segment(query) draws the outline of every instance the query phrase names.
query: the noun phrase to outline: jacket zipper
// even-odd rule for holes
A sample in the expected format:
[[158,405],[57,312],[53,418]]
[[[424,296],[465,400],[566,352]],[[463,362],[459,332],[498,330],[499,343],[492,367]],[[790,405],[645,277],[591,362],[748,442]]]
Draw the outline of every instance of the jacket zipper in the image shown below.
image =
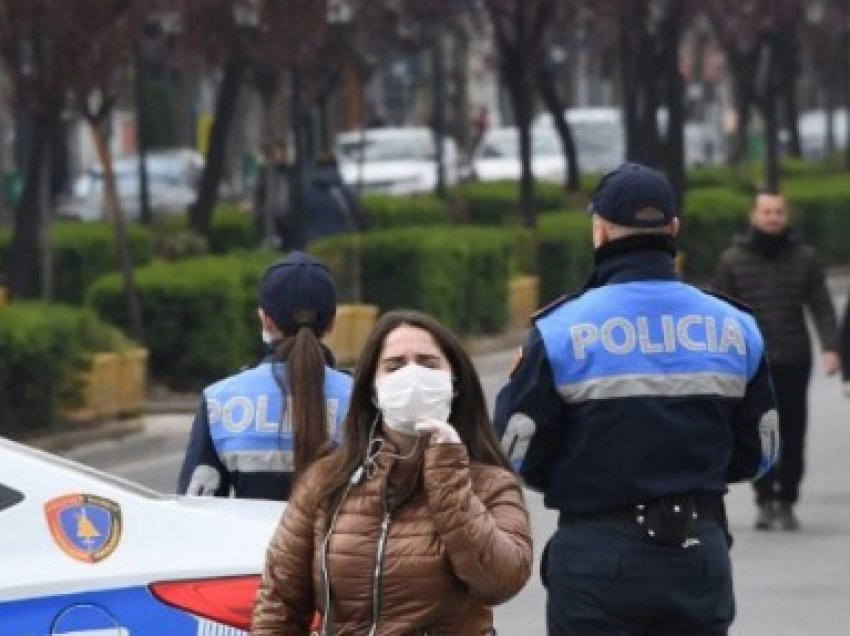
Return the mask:
[[373,612],[373,620],[371,628],[369,632],[369,636],[374,636],[376,633],[380,611],[381,580],[386,542],[390,525],[391,517],[390,513],[387,507],[386,494],[384,500],[384,514],[381,526],[381,533],[377,544],[375,564],[373,575],[372,600]]

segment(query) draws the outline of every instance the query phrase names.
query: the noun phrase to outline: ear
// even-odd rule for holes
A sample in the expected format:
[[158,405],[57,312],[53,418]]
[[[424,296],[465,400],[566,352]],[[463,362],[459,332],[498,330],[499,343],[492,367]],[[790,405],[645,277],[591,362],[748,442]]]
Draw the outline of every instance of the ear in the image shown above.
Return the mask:
[[668,230],[671,236],[676,237],[679,233],[681,226],[680,219],[677,217],[675,217],[668,226]]
[[273,320],[266,314],[262,308],[257,308],[257,314],[261,324],[262,328],[266,331],[274,335],[278,335],[280,332]]

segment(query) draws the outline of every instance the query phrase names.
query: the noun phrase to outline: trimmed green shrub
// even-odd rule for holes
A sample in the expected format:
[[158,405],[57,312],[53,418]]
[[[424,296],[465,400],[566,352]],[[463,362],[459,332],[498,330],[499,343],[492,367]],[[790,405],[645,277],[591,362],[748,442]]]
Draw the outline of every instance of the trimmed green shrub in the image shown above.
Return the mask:
[[589,214],[578,212],[560,212],[540,216],[538,220],[538,273],[540,280],[540,300],[541,306],[565,294],[576,293],[582,289],[593,268],[593,252],[591,240],[591,222]]
[[[207,257],[167,263],[159,262],[136,270],[136,279],[145,327],[146,343],[150,351],[149,364],[154,377],[175,389],[196,389],[214,380],[229,374],[250,361],[250,352],[254,350],[256,339],[256,316],[251,322],[246,315],[251,304],[256,308],[256,286],[249,290],[247,270],[249,259],[234,257]],[[119,275],[108,275],[95,282],[86,293],[86,304],[111,323],[126,328],[128,323],[122,283]]]
[[82,397],[82,385],[79,374],[90,367],[92,353],[126,349],[131,344],[117,330],[99,321],[92,312],[77,308],[33,302],[14,302],[0,310],[0,431],[0,435],[15,437],[27,437],[41,432],[56,422],[58,405],[77,405]]
[[250,212],[242,210],[237,204],[219,204],[214,213],[210,230],[209,243],[210,249],[213,254],[223,254],[238,250],[255,249],[259,243],[258,229],[253,216]]
[[[502,181],[498,182],[479,182],[465,184],[457,187],[454,192],[457,203],[463,211],[462,216],[470,223],[476,225],[496,226],[517,225],[521,224],[522,220],[518,210],[519,194],[519,183],[512,181]],[[537,213],[561,209],[565,202],[565,194],[562,184],[547,182],[537,182],[535,186]]]
[[398,197],[374,195],[367,195],[362,198],[360,203],[366,215],[370,230],[379,230],[423,226],[446,225],[451,224],[452,220],[448,204],[433,195],[423,195]]
[[[83,223],[66,221],[54,223],[52,228],[53,258],[53,296],[56,301],[71,304],[80,304],[86,289],[91,282],[103,274],[119,270],[120,266],[114,238],[113,226],[106,223]],[[131,255],[134,265],[143,265],[151,261],[153,253],[153,238],[149,231],[141,227],[130,225],[127,232]],[[5,263],[11,247],[11,232],[0,230],[0,263]]]
[[783,185],[782,190],[794,216],[794,223],[801,231],[805,241],[813,245],[818,251],[819,255],[825,262],[833,264],[850,262],[850,183],[850,178],[846,175],[828,177],[787,180]]
[[208,242],[193,234],[189,227],[187,214],[172,214],[155,218],[153,230],[156,239],[157,255],[172,259],[198,256],[206,252],[217,254],[225,254],[235,251],[255,249],[259,243],[258,229],[251,213],[242,209],[236,203],[219,203],[213,215]]
[[685,260],[684,274],[686,278],[698,283],[708,282],[713,275],[720,255],[730,244],[735,233],[745,229],[747,225],[747,214],[752,205],[752,196],[725,188],[703,188],[689,191],[686,199],[681,231],[678,241],[679,249],[684,252]]
[[345,299],[355,285],[352,263],[356,263],[358,250],[362,285],[362,302],[376,304],[382,311],[402,307],[419,309],[432,314],[453,329],[466,334],[498,332],[507,320],[507,289],[512,238],[509,233],[493,229],[477,228],[423,228],[374,232],[359,236],[336,237],[318,242],[311,246],[311,252],[329,266]]

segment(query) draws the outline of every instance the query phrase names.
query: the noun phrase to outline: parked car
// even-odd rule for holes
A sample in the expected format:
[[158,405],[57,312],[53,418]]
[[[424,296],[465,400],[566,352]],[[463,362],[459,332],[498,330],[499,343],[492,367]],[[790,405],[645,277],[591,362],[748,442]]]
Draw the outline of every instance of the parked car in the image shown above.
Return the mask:
[[[798,122],[803,158],[810,160],[824,160],[827,156],[827,115],[825,109],[807,111],[800,114]],[[846,147],[847,137],[847,111],[843,109],[836,109],[832,115],[834,145],[834,151],[840,151]]]
[[[620,110],[616,108],[599,107],[601,108],[573,108],[565,110],[565,116],[573,134],[580,168],[583,173],[602,173],[615,168],[624,161],[626,155],[625,132]],[[548,113],[544,113],[535,118],[535,125],[553,127],[552,118]]]
[[145,634],[238,636],[247,630],[267,546],[285,504],[269,501],[167,496],[72,461],[0,437],[0,544],[0,632],[5,635],[139,636]]
[[[341,174],[346,184],[360,192],[400,195],[430,192],[434,190],[437,182],[436,146],[432,130],[425,127],[384,128],[345,132],[338,135],[335,146]],[[456,143],[449,137],[443,139],[445,175],[447,185],[453,185],[458,179],[459,161]]]
[[[147,153],[146,158],[149,197],[152,210],[161,213],[183,213],[195,199],[199,178],[204,165],[203,155],[192,149],[174,149]],[[104,220],[104,177],[102,165],[97,164],[89,168],[74,182],[71,196],[60,201],[57,210],[58,216],[85,221]],[[117,159],[113,166],[120,201],[125,218],[138,219],[140,215],[139,184],[139,157],[134,155]]]
[[[521,173],[521,167],[518,130],[514,127],[490,129],[477,146],[472,159],[472,178],[481,181],[519,180]],[[546,126],[538,126],[532,130],[532,171],[536,179],[560,182],[565,179],[565,163],[560,143],[554,128]]]

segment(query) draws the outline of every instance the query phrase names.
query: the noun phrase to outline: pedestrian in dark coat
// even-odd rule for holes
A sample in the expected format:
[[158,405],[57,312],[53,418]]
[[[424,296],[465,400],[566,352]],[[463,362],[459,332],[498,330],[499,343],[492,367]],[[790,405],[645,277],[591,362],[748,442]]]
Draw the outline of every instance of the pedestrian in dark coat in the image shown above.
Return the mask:
[[767,530],[779,526],[787,530],[798,530],[799,522],[793,508],[800,496],[800,486],[804,472],[804,452],[807,423],[807,393],[812,363],[811,346],[803,309],[809,310],[820,340],[824,372],[830,376],[839,370],[837,321],[834,307],[826,286],[824,269],[813,248],[805,244],[791,227],[788,209],[782,195],[760,194],[750,215],[750,229],[743,235],[735,238],[731,247],[721,255],[713,286],[719,291],[736,298],[752,308],[765,338],[772,379],[776,391],[782,449],[779,465],[755,483],[757,509],[756,529]]

